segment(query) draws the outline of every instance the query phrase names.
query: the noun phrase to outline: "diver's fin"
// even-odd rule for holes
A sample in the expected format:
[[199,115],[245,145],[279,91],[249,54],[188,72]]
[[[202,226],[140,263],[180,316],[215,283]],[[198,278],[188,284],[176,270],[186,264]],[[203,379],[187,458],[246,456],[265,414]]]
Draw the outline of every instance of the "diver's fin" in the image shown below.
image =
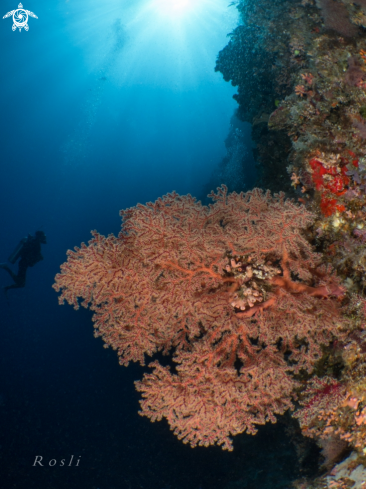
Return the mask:
[[27,240],[27,238],[23,238],[18,244],[11,255],[8,257],[8,261],[13,264],[15,264],[15,263],[19,257],[24,245]]

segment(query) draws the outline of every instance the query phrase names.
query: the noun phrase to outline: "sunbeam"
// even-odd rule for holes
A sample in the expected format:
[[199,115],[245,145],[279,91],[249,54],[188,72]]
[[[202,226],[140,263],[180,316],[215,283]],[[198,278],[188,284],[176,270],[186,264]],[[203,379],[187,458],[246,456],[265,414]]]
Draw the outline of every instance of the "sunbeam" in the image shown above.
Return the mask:
[[163,17],[170,17],[173,19],[181,20],[185,16],[192,14],[192,11],[200,8],[200,3],[192,0],[154,0],[151,5],[154,10],[156,10],[157,14]]

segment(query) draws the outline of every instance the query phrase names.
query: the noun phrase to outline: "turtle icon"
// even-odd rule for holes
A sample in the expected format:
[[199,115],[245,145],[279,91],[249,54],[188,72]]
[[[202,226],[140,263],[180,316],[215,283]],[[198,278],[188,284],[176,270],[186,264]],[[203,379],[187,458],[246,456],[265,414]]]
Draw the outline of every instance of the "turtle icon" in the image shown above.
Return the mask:
[[23,27],[27,32],[29,30],[28,21],[28,16],[34,17],[34,18],[38,19],[38,18],[33,12],[23,9],[23,5],[19,2],[18,9],[8,12],[4,17],[3,15],[3,19],[13,16],[13,21],[12,30],[15,31],[17,27],[18,27],[20,32]]

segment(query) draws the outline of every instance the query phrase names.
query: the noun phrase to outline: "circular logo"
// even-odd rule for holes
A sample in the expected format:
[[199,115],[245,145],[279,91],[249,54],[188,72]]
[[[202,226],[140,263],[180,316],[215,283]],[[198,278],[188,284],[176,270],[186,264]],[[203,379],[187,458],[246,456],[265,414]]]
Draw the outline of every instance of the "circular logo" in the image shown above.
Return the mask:
[[20,28],[20,29],[26,25],[28,20],[28,15],[26,11],[22,9],[17,9],[13,14],[13,21],[16,27]]

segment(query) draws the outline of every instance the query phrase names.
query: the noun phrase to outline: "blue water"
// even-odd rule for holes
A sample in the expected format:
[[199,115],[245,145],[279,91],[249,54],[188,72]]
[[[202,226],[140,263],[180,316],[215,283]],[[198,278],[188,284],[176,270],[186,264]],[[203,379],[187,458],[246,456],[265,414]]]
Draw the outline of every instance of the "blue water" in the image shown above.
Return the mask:
[[[94,340],[90,311],[76,312],[68,306],[60,307],[51,285],[68,250],[90,238],[90,230],[95,229],[104,234],[120,232],[119,209],[154,200],[170,191],[199,196],[226,152],[225,143],[236,104],[232,97],[236,90],[213,71],[217,54],[227,43],[227,35],[238,23],[237,11],[227,0],[203,0],[199,2],[140,0],[76,0],[56,1],[33,0],[23,6],[39,16],[28,20],[29,30],[12,31],[12,18],[0,19],[1,60],[0,132],[1,164],[0,193],[0,261],[5,261],[21,238],[40,229],[45,231],[48,243],[41,248],[45,260],[28,270],[26,287],[0,295],[1,324],[0,361],[0,488],[84,488],[97,489],[224,488],[239,481],[235,487],[246,487],[240,481],[250,476],[255,481],[258,468],[253,468],[255,459],[268,464],[268,453],[260,448],[260,438],[246,437],[233,453],[225,453],[216,447],[191,449],[177,440],[164,422],[153,424],[137,415],[138,397],[132,382],[142,376],[141,366],[119,367],[116,353],[102,348],[101,340]],[[16,8],[17,0],[4,0],[1,4],[2,15]],[[0,269],[0,288],[11,283],[10,277]],[[79,467],[67,465],[72,455],[81,458]],[[33,465],[36,456],[43,456],[44,467]],[[47,464],[54,459],[58,462],[53,468]],[[59,466],[62,459],[68,460],[66,466]]]

